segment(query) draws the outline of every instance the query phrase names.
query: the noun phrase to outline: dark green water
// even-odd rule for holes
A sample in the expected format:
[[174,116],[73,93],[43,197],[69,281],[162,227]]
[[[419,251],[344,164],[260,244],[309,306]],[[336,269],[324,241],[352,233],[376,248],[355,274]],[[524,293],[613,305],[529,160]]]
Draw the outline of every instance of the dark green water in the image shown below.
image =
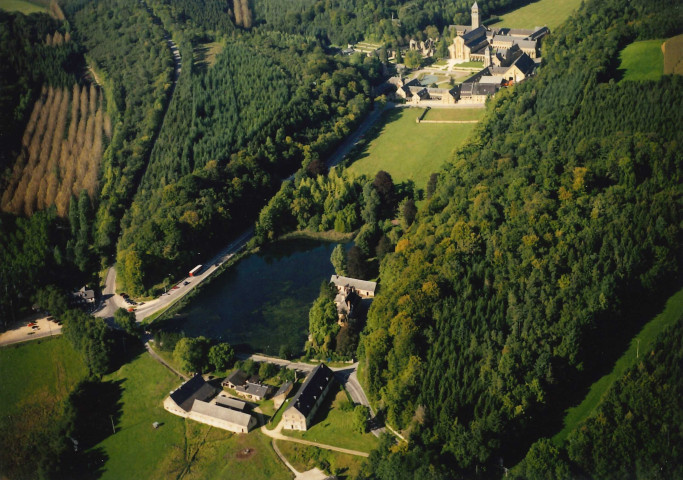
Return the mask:
[[256,254],[246,257],[207,285],[175,318],[165,323],[165,328],[184,331],[187,336],[203,336],[226,341],[239,350],[249,350],[277,355],[282,345],[288,345],[294,353],[301,351],[307,338],[308,322],[308,311],[319,293],[320,283],[335,273],[330,261],[331,253],[336,244],[332,243],[306,240],[279,241]]

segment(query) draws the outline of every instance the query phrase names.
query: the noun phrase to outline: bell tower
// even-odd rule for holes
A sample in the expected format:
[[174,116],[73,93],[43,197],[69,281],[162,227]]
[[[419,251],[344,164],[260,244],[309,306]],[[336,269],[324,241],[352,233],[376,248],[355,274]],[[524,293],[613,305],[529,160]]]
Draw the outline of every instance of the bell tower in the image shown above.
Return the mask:
[[481,25],[479,13],[479,8],[476,2],[476,0],[471,9],[472,28],[473,30],[477,28]]

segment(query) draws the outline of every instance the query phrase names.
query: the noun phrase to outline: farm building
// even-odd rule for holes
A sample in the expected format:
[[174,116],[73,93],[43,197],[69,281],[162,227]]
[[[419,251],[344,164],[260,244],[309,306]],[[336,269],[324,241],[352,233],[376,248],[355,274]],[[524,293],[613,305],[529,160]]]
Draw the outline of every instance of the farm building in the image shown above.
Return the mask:
[[272,397],[274,405],[275,410],[278,410],[284,402],[291,391],[293,387],[293,382],[285,382],[276,392]]
[[238,400],[226,397],[220,397],[214,404],[209,401],[218,393],[218,389],[205,382],[201,375],[197,374],[171,393],[164,401],[164,408],[171,413],[222,429],[237,433],[246,433],[256,425],[256,419],[249,414],[244,412],[246,404]]
[[232,389],[241,396],[251,400],[259,401],[264,399],[270,391],[270,387],[259,383],[257,375],[249,379],[247,374],[241,370],[238,369],[225,379],[222,384],[224,386]]
[[362,297],[374,297],[377,286],[377,282],[366,281],[332,274],[330,282],[334,284],[339,292],[350,287],[354,289],[356,293]]
[[294,397],[282,416],[282,422],[283,428],[306,431],[311,423],[320,405],[334,382],[334,376],[332,371],[324,364],[320,364],[310,373],[298,392]]

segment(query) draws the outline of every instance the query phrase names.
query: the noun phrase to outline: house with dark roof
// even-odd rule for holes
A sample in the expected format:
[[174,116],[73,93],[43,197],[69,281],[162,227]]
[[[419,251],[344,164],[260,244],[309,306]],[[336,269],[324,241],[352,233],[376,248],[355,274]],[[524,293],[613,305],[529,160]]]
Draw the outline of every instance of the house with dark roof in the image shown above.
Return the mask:
[[332,275],[330,281],[334,285],[340,293],[344,288],[352,287],[361,297],[374,297],[377,286],[377,282],[366,281],[338,275]]
[[272,398],[273,399],[274,409],[278,410],[284,402],[289,394],[293,388],[293,382],[289,381],[284,383],[275,393]]
[[235,389],[239,386],[243,386],[247,381],[248,377],[249,378],[247,373],[239,369],[237,369],[228,376],[222,383],[223,386],[228,388]]
[[218,389],[205,382],[200,374],[197,374],[184,383],[170,394],[164,402],[164,408],[169,411],[184,416],[191,410],[194,401],[198,399],[204,401],[212,398],[218,393]]
[[222,429],[237,433],[246,433],[256,425],[256,419],[244,411],[246,406],[245,402],[222,396],[214,401],[212,400],[219,390],[203,380],[201,375],[197,374],[170,393],[164,401],[164,408],[171,413]]
[[72,293],[72,296],[75,302],[91,304],[95,302],[95,294],[94,290],[86,288],[88,286],[84,286],[77,291]]
[[334,376],[332,371],[324,364],[320,364],[313,369],[304,382],[301,387],[284,412],[282,418],[282,422],[283,428],[304,431],[309,428],[315,415],[334,382]]

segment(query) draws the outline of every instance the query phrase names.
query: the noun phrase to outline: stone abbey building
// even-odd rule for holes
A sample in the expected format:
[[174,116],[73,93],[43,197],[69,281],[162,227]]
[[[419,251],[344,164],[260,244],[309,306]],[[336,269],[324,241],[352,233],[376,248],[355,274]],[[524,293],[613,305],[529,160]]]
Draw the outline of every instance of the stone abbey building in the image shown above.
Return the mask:
[[449,29],[456,34],[452,44],[449,48],[449,55],[451,59],[465,61],[465,62],[474,61],[484,62],[485,68],[495,63],[498,67],[503,63],[508,63],[502,66],[506,66],[523,53],[534,59],[540,55],[541,39],[549,33],[549,29],[544,26],[531,29],[489,28],[481,24],[479,8],[476,2],[472,6],[471,25],[450,25]]

